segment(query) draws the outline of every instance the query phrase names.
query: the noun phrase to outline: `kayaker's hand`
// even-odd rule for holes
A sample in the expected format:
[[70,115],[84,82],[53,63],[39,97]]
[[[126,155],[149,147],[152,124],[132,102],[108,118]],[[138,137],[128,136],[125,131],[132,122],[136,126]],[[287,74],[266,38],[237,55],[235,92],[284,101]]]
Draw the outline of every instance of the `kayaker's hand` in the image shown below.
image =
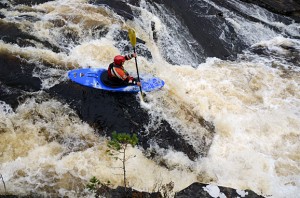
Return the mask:
[[141,83],[139,82],[136,83],[138,84],[136,85],[141,86]]
[[134,54],[131,54],[131,58],[133,58],[137,57],[136,53],[132,53]]

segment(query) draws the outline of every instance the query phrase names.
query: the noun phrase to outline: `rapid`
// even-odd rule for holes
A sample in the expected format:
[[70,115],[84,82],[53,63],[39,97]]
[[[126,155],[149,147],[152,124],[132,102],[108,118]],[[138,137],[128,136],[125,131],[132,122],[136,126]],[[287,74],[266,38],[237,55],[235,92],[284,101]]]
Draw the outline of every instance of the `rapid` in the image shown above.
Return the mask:
[[[155,192],[160,185],[174,182],[173,194],[185,188],[194,182],[209,183],[243,190],[248,188],[260,195],[277,198],[297,198],[300,192],[300,24],[287,17],[276,15],[262,8],[235,0],[226,1],[231,7],[208,0],[193,1],[194,8],[200,7],[208,12],[193,11],[206,20],[211,21],[219,17],[222,22],[216,29],[219,33],[207,29],[207,34],[216,34],[228,56],[211,56],[207,46],[201,45],[180,18],[166,6],[154,1],[126,1],[126,5],[131,8],[132,14],[124,15],[127,11],[113,9],[99,1],[77,0],[58,0],[29,5],[16,4],[3,0],[0,9],[1,40],[0,45],[0,172],[6,185],[6,192],[17,195],[88,197],[94,196],[85,187],[91,177],[95,176],[104,182],[110,181],[112,188],[122,185],[121,171],[113,167],[122,166],[120,162],[107,155],[107,142],[112,131],[134,133],[138,134],[142,143],[137,147],[128,150],[130,156],[136,156],[127,161],[128,185],[139,191]],[[111,93],[82,87],[69,81],[66,73],[71,69],[88,67],[107,68],[115,55],[133,52],[127,37],[127,28],[134,28],[138,39],[137,48],[139,73],[159,77],[165,81],[165,86],[159,91],[147,93],[147,103],[140,102],[139,95]],[[135,76],[135,61],[127,61],[125,67],[128,72]],[[216,9],[222,16],[210,14],[209,9]],[[0,181],[0,195],[5,193],[4,187]],[[195,22],[195,26],[206,28]]]

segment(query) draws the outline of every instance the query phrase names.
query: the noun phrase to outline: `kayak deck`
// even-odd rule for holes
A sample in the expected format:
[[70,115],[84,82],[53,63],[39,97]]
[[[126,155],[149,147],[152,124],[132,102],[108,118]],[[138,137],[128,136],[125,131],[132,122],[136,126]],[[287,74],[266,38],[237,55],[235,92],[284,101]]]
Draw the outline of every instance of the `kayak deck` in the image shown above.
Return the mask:
[[[68,72],[68,77],[74,82],[85,86],[109,91],[118,92],[125,92],[136,93],[140,91],[139,86],[135,85],[122,85],[116,83],[109,80],[107,75],[107,71],[106,69],[94,68],[86,68],[84,69],[78,69],[72,70]],[[154,77],[150,77],[146,78],[147,77],[142,77],[141,80],[142,87],[142,91],[147,92],[157,90],[163,87],[164,85],[164,81],[158,78]]]

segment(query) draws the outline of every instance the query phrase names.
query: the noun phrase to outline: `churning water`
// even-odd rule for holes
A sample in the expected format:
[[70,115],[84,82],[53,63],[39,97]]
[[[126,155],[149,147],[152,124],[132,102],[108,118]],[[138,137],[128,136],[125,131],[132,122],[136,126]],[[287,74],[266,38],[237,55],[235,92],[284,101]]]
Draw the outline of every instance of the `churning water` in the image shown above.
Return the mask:
[[[105,182],[109,180],[114,188],[122,183],[118,162],[106,154],[107,137],[113,130],[138,133],[143,141],[139,147],[130,148],[128,152],[134,157],[127,161],[128,184],[136,189],[151,192],[157,190],[159,184],[174,182],[174,193],[197,181],[241,189],[250,189],[261,195],[275,197],[297,197],[300,193],[300,79],[299,71],[300,57],[300,25],[288,18],[273,14],[261,8],[234,0],[227,1],[228,7],[223,7],[209,0],[195,1],[190,6],[193,13],[204,20],[213,21],[220,17],[221,23],[215,24],[215,29],[207,29],[207,34],[214,35],[230,54],[230,59],[224,60],[210,55],[208,48],[222,48],[200,44],[180,17],[162,4],[142,0],[139,5],[123,3],[132,9],[132,13],[122,18],[125,11],[114,9],[96,1],[80,0],[56,0],[34,5],[13,4],[9,1],[1,1],[0,18],[1,35],[0,46],[1,65],[0,70],[0,171],[6,184],[6,191],[18,195],[28,195],[84,197],[93,196],[84,187],[93,175]],[[128,27],[135,29],[138,39],[137,49],[140,74],[157,76],[165,81],[165,86],[162,90],[147,94],[147,104],[141,103],[138,96],[109,93],[77,86],[67,80],[67,71],[74,68],[89,67],[106,68],[116,54],[130,53],[132,49],[127,38]],[[127,61],[126,70],[135,75],[135,61]],[[222,16],[211,14],[210,9],[218,10]],[[195,21],[195,27],[206,29]],[[4,193],[4,188],[0,184],[0,193]],[[162,135],[170,132],[173,136]],[[205,36],[200,31],[198,37]],[[155,153],[154,158],[148,153]]]

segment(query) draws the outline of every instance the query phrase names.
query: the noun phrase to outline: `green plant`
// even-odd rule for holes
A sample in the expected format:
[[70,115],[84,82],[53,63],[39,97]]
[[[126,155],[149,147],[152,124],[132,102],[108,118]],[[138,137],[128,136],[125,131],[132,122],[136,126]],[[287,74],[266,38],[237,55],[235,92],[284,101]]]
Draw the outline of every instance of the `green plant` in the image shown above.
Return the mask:
[[98,190],[96,189],[99,189],[101,185],[101,183],[94,175],[90,180],[86,187],[87,187],[87,189],[94,192]]
[[[120,167],[123,171],[123,180],[125,193],[125,195],[127,191],[127,187],[126,168],[126,161],[131,158],[129,156],[127,159],[126,154],[126,149],[130,146],[134,147],[138,143],[138,139],[136,134],[131,135],[126,133],[116,133],[115,130],[112,134],[112,138],[108,143],[108,147],[113,150],[107,150],[107,151],[110,155],[115,156],[115,159],[120,160],[122,163],[122,167]],[[122,157],[120,158],[118,157],[121,153]]]
[[89,180],[89,182],[86,187],[88,190],[96,194],[95,197],[97,198],[97,197],[105,195],[105,194],[110,191],[109,190],[110,181],[107,181],[107,183],[103,183],[98,179],[94,176]]

